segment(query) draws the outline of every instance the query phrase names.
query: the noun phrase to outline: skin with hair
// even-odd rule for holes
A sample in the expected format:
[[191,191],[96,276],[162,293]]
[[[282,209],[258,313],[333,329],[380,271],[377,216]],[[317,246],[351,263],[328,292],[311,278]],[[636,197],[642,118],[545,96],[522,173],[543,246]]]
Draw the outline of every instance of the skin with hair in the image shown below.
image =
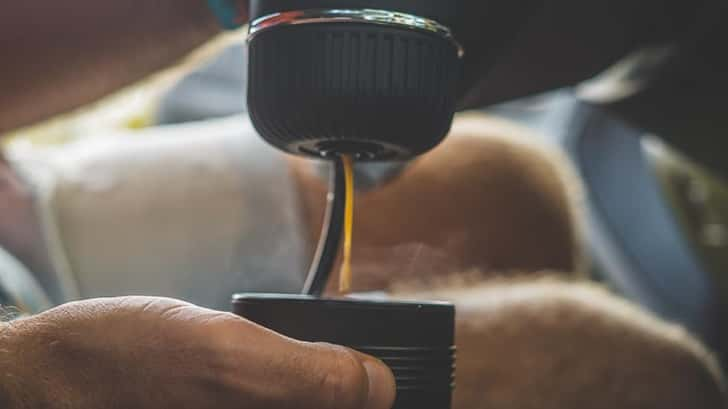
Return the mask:
[[570,408],[593,409],[673,409],[690,408],[719,409],[728,407],[724,379],[717,361],[704,346],[680,327],[668,324],[600,288],[588,283],[567,283],[553,279],[529,280],[497,280],[467,287],[451,286],[427,292],[401,292],[400,297],[451,300],[457,307],[457,381],[453,409],[557,409]]
[[209,310],[176,300],[146,297],[127,297],[84,301],[67,304],[30,318],[0,325],[0,407],[10,409],[94,409],[98,408],[181,409],[221,408],[388,409],[394,400],[394,380],[389,370],[379,361],[339,346],[299,342],[279,335],[232,314]]

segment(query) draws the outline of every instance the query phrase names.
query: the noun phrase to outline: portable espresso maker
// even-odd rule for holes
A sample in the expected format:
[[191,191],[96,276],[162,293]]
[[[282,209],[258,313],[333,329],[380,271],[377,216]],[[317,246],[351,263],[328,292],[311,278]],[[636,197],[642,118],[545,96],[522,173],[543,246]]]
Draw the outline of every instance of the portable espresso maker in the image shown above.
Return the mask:
[[439,144],[449,132],[455,109],[455,100],[464,51],[452,32],[458,20],[458,0],[250,0],[248,106],[252,121],[259,134],[273,146],[288,153],[331,161],[333,165],[329,202],[320,243],[302,295],[240,294],[234,296],[233,307],[235,313],[279,333],[299,340],[339,344],[378,358],[392,369],[398,387],[394,409],[449,409],[454,382],[454,307],[448,303],[379,301],[353,298],[329,299],[321,297],[338,252],[344,205],[342,155],[361,161],[405,160],[424,153]]

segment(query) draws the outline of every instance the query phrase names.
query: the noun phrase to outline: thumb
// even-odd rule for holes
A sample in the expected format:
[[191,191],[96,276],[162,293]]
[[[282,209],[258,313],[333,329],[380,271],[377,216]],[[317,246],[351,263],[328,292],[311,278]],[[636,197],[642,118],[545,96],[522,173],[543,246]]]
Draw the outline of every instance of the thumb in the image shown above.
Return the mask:
[[305,374],[296,392],[288,398],[299,407],[304,402],[303,406],[318,409],[391,409],[395,398],[395,381],[390,369],[380,361],[374,358],[340,346],[322,343],[307,343],[295,341],[297,350],[292,356],[300,358],[289,361],[293,366],[290,372]]
[[395,380],[389,368],[379,360],[344,347],[330,344],[302,342],[281,335],[245,320],[235,317],[233,327],[226,324],[223,332],[232,337],[215,337],[228,345],[243,346],[235,349],[239,354],[237,377],[240,384],[255,404],[251,407],[260,408],[337,409],[391,409],[395,398]]

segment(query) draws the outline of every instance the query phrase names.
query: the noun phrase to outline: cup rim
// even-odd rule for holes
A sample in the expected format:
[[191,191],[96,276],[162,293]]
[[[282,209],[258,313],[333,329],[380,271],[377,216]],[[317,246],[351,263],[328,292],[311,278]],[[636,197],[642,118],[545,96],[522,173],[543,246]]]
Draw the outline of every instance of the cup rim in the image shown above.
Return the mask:
[[411,309],[418,309],[426,311],[431,310],[441,311],[445,309],[454,309],[454,305],[450,302],[442,301],[394,300],[388,300],[372,299],[354,296],[338,297],[320,297],[298,294],[258,293],[239,293],[233,295],[233,305],[247,303],[268,302],[272,302],[292,304],[317,304],[318,307],[343,308],[392,309],[400,308]]

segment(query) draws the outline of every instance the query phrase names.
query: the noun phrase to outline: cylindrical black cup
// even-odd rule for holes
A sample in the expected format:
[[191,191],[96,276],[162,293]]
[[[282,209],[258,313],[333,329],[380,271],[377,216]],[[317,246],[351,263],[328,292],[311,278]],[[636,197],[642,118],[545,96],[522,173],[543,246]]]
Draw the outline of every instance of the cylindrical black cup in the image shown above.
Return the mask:
[[233,299],[234,313],[289,337],[310,342],[326,342],[346,346],[382,360],[393,372],[397,386],[397,397],[393,409],[450,409],[454,380],[455,349],[454,344],[454,306],[447,303],[417,302],[387,302],[353,299],[321,299],[307,296],[264,294],[238,294]]

